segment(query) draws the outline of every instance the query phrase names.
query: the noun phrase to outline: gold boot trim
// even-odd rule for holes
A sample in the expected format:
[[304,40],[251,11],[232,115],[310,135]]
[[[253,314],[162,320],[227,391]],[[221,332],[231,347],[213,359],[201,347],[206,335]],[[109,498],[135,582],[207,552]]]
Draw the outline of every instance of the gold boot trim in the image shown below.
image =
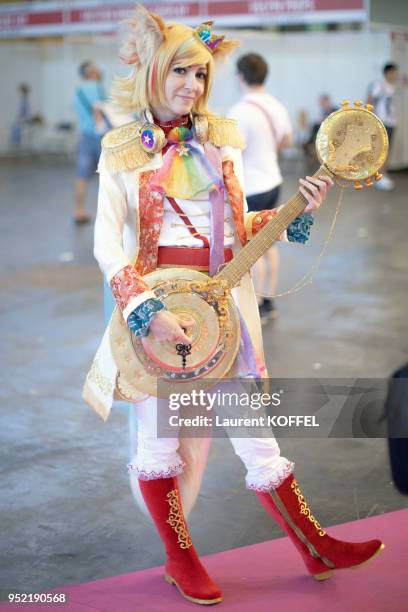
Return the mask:
[[306,537],[298,526],[294,522],[290,516],[286,508],[278,495],[275,490],[271,489],[269,493],[275,505],[285,520],[298,537],[303,544],[307,547],[312,557],[319,559],[330,569],[334,569],[335,567],[334,563],[327,558],[319,554],[313,545]]
[[323,581],[332,577],[333,573],[333,570],[328,570],[327,572],[323,572],[318,574],[314,574],[313,577],[317,582]]
[[164,577],[166,582],[175,586],[183,597],[190,601],[194,603],[205,605],[209,605],[219,603],[224,599],[221,597],[207,600],[205,599],[196,598],[186,595],[176,581],[169,575],[165,573]]
[[298,484],[296,480],[293,480],[292,485],[291,483],[291,488],[297,496],[300,507],[300,513],[306,516],[311,523],[315,526],[318,532],[319,536],[323,537],[327,534],[316,519],[311,512],[309,507],[304,497],[301,492]]
[[166,522],[170,525],[177,534],[179,547],[186,550],[193,545],[186,526],[177,489],[169,491],[166,497],[170,507],[169,512],[169,516]]
[[[379,556],[386,546],[382,543],[377,550],[370,558],[363,562],[357,565],[351,566],[348,568],[342,568],[336,569],[336,571],[349,569],[351,570],[355,570],[372,562],[375,558]],[[322,581],[332,576],[333,572],[332,570],[328,570],[328,571],[313,575],[313,578],[318,581]]]
[[381,544],[377,550],[371,557],[359,564],[354,566],[352,566],[349,568],[344,568],[347,569],[357,569],[370,563],[377,557],[381,554],[385,547],[385,546],[382,542]]

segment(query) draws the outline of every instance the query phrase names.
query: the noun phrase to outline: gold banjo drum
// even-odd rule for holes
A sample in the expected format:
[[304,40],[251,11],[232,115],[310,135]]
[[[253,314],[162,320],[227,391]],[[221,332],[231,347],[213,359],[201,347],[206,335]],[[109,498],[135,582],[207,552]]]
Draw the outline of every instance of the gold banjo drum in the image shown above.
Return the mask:
[[[195,323],[188,331],[191,340],[189,345],[157,342],[152,335],[143,338],[136,337],[129,329],[117,307],[112,316],[110,331],[113,357],[118,367],[117,390],[119,396],[130,401],[140,401],[148,395],[165,397],[172,384],[182,384],[182,390],[188,392],[199,386],[205,388],[230,373],[238,351],[240,342],[240,327],[238,310],[231,295],[231,289],[238,285],[241,279],[305,207],[305,199],[298,191],[247,245],[213,277],[192,269],[176,267],[157,270],[143,277],[158,298],[164,301],[169,311],[190,318]],[[316,138],[316,150],[321,166],[314,176],[325,174],[333,178],[354,184],[354,188],[359,190],[381,178],[379,171],[384,164],[388,151],[388,138],[384,125],[372,111],[373,106],[357,102],[351,108],[346,100],[341,109],[334,112],[322,122]]]

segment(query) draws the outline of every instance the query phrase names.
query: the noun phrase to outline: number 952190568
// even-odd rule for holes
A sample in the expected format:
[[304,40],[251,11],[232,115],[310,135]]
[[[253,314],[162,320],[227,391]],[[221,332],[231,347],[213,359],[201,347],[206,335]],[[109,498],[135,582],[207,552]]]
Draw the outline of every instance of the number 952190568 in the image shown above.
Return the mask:
[[39,603],[67,603],[67,597],[65,593],[9,593],[8,596],[8,601],[10,604]]

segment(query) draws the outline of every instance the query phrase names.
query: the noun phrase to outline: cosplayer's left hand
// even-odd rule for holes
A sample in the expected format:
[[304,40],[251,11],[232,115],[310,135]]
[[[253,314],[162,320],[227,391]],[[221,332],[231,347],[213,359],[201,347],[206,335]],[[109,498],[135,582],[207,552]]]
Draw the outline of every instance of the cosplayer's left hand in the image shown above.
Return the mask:
[[306,179],[299,179],[299,190],[308,203],[302,214],[307,213],[311,213],[319,208],[325,199],[328,190],[332,188],[334,184],[331,178],[326,176],[319,176],[318,178],[306,176]]

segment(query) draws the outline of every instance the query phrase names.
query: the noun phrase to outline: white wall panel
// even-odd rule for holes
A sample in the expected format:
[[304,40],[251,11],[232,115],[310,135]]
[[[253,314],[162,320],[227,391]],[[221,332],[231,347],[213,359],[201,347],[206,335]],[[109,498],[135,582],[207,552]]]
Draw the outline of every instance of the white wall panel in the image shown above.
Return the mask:
[[[305,109],[312,118],[317,114],[316,98],[320,93],[327,92],[332,96],[334,101],[339,102],[343,99],[364,99],[368,82],[377,77],[384,62],[388,59],[389,45],[387,33],[345,32],[278,34],[263,34],[247,32],[239,34],[243,44],[240,53],[252,51],[258,52],[265,56],[270,66],[270,75],[267,82],[267,89],[278,97],[287,107],[294,121],[300,109]],[[226,107],[227,100],[221,100],[222,84],[216,87],[214,103],[222,109]],[[236,87],[225,87],[229,103],[237,97]],[[233,66],[227,66],[225,78],[233,83]]]
[[[311,119],[317,116],[317,96],[324,91],[332,95],[334,101],[364,99],[368,82],[379,75],[381,67],[389,58],[390,48],[389,37],[386,32],[350,32],[270,33],[241,31],[228,33],[232,37],[238,37],[243,43],[235,58],[244,52],[253,51],[263,54],[271,67],[266,88],[278,97],[287,107],[295,125],[300,110],[305,110]],[[16,88],[19,82],[26,81],[32,86],[32,106],[34,111],[42,113],[50,125],[62,120],[74,120],[72,104],[73,93],[78,83],[77,68],[80,63],[88,58],[95,59],[102,68],[107,86],[111,83],[115,72],[123,71],[117,59],[117,43],[114,37],[96,37],[92,40],[67,40],[63,43],[54,42],[30,43],[18,42],[2,43],[0,47],[1,58],[0,75],[2,86],[0,92],[0,151],[5,151],[7,144],[7,134],[14,115],[17,103]],[[233,60],[222,68],[216,80],[212,101],[213,110],[223,112],[240,97],[234,73],[235,69]]]

